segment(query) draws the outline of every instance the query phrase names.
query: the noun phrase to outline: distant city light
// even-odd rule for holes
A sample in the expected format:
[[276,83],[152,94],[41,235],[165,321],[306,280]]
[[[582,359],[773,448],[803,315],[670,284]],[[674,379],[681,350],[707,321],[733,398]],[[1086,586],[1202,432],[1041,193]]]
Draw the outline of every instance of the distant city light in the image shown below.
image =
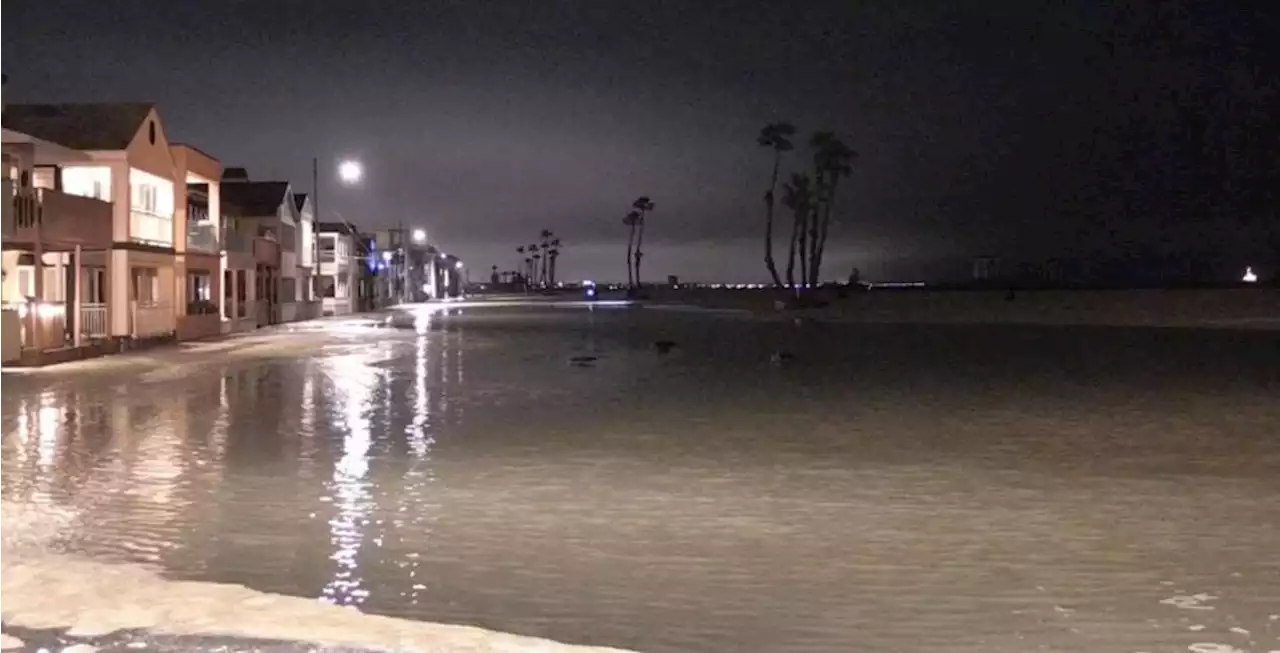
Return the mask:
[[456,268],[461,270],[464,266],[463,262],[460,260],[456,262],[455,267]]
[[1244,274],[1242,277],[1242,281],[1248,283],[1254,283],[1258,281],[1258,277],[1253,271],[1251,266],[1247,266]]
[[412,239],[414,243],[418,244],[422,244],[426,242],[426,230],[419,228],[412,230]]
[[353,160],[344,160],[338,164],[338,174],[339,178],[343,183],[350,184],[358,183],[363,178],[363,168],[360,162]]

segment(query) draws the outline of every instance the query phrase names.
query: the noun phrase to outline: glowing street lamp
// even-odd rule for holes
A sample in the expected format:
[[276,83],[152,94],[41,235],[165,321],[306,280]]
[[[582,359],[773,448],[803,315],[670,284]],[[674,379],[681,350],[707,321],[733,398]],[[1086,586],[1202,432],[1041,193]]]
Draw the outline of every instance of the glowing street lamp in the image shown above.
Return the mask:
[[411,237],[412,241],[416,244],[424,244],[426,241],[426,231],[421,228],[417,228],[412,231]]
[[464,266],[463,261],[459,260],[455,263],[455,268],[458,269],[462,269]]
[[363,167],[360,162],[353,160],[343,160],[338,165],[337,171],[339,179],[342,183],[350,185],[359,183],[363,176]]
[[1242,277],[1242,281],[1246,283],[1255,283],[1258,281],[1258,277],[1254,271],[1253,271],[1251,266],[1246,267],[1245,273]]

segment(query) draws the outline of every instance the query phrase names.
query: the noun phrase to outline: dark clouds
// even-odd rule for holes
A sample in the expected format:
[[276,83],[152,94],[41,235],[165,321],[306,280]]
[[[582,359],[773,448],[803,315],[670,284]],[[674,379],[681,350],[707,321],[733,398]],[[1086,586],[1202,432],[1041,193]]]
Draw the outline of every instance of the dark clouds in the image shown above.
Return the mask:
[[[49,0],[6,4],[3,45],[10,100],[158,100],[172,134],[260,177],[288,178],[309,187],[311,157],[361,156],[369,183],[355,190],[324,185],[322,201],[364,227],[422,223],[449,248],[486,269],[543,227],[556,229],[569,245],[559,263],[569,276],[621,276],[622,216],[635,195],[650,194],[659,205],[649,224],[650,270],[689,277],[760,279],[760,197],[768,169],[768,157],[754,146],[755,131],[768,120],[789,119],[808,132],[822,125],[842,134],[862,155],[842,194],[832,267],[890,261],[909,274],[912,260],[954,254],[1084,247],[1145,219],[1113,184],[1128,142],[1134,93],[1150,101],[1171,85],[1243,97],[1254,106],[1273,106],[1274,96],[1256,90],[1275,79],[1274,56],[1261,48],[1275,19],[1186,3],[1161,3],[1186,10],[1156,10],[1156,3],[1010,2],[617,3],[582,0],[554,2],[101,2]],[[1236,70],[1231,89],[1204,81],[1208,70]],[[1159,169],[1168,160],[1150,156],[1143,165]],[[1159,122],[1159,106],[1141,118]]]

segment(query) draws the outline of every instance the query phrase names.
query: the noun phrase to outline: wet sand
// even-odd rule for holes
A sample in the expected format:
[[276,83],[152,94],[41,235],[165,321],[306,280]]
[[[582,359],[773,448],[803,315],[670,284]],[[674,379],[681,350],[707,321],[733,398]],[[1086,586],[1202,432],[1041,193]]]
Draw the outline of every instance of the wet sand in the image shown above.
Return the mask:
[[[41,544],[18,558],[43,574],[64,556],[91,565],[142,565],[168,580],[240,584],[259,592],[314,599],[417,622],[456,623],[556,640],[650,651],[1007,651],[1268,650],[1280,648],[1280,436],[1280,343],[1273,333],[1077,327],[790,323],[601,306],[453,307],[449,313],[332,321],[218,351],[187,352],[4,377],[4,502],[68,515],[13,545]],[[4,573],[4,616],[10,624],[10,573]],[[367,635],[342,644],[374,647],[377,628]],[[67,592],[59,614],[74,613],[75,591]],[[653,349],[655,339],[679,344],[667,355]],[[5,519],[6,567],[15,559]],[[36,607],[23,620],[47,629]],[[281,639],[258,631],[238,636]]]

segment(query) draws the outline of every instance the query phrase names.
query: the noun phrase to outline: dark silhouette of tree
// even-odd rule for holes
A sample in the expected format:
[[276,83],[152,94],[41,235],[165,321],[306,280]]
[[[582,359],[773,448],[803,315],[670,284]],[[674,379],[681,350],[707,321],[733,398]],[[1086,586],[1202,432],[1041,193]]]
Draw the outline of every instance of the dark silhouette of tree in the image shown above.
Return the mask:
[[536,243],[532,243],[526,246],[526,252],[530,257],[527,259],[528,267],[527,277],[531,285],[537,283],[537,273],[538,247]]
[[654,209],[655,204],[646,196],[642,196],[633,201],[632,208],[639,212],[637,233],[636,237],[634,255],[634,283],[636,287],[642,286],[641,275],[641,264],[643,255],[642,246],[646,222],[647,213]]
[[548,252],[553,234],[551,230],[544,228],[539,232],[539,246],[542,252],[542,267],[540,271],[540,283],[545,286],[549,284],[549,265],[550,259]]
[[549,260],[549,282],[552,287],[556,287],[556,265],[560,250],[561,242],[558,237],[550,241],[550,248],[548,252]]
[[857,154],[830,131],[818,131],[810,138],[810,145],[813,150],[814,176],[816,187],[813,199],[814,211],[809,220],[808,238],[810,251],[808,257],[807,284],[815,288],[820,282],[820,272],[834,206],[839,179],[850,174],[852,161]]
[[[519,256],[518,268],[522,270],[527,268],[527,259],[525,259],[525,248],[522,246],[518,246],[516,250]],[[523,273],[516,272],[516,274],[523,277]]]
[[809,177],[803,174],[793,173],[789,182],[784,183],[782,204],[793,211],[793,224],[791,233],[786,272],[787,286],[794,290],[798,290],[795,274],[796,263],[799,256],[802,275],[804,274],[806,257],[805,236],[812,209],[813,193]]
[[629,227],[629,234],[626,255],[626,265],[628,276],[628,288],[634,288],[635,284],[633,260],[633,256],[636,234],[640,219],[640,213],[634,210],[627,213],[623,220],[623,225]]
[[756,141],[759,146],[771,148],[773,152],[773,163],[770,178],[769,188],[764,197],[766,209],[765,239],[765,263],[776,287],[782,287],[782,282],[779,276],[773,254],[773,235],[775,196],[782,153],[794,149],[793,145],[789,139],[797,131],[793,125],[783,122],[776,122],[766,125],[761,131]]

